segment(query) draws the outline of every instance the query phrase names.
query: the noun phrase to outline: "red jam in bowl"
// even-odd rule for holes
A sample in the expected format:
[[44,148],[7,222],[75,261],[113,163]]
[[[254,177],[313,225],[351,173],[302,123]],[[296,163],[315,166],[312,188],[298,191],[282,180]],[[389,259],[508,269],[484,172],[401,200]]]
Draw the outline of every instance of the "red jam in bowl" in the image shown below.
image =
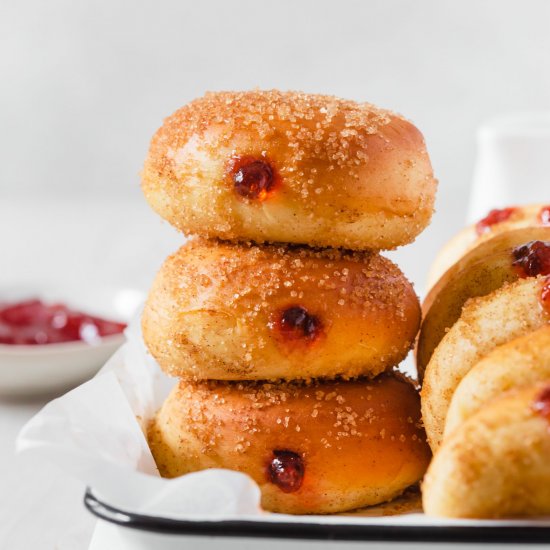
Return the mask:
[[70,309],[65,305],[59,303],[47,304],[36,298],[15,303],[0,303],[0,344],[25,345],[36,345],[51,344],[75,341],[83,341],[89,343],[95,343],[102,337],[121,333],[127,326],[123,323],[107,320],[74,310]]

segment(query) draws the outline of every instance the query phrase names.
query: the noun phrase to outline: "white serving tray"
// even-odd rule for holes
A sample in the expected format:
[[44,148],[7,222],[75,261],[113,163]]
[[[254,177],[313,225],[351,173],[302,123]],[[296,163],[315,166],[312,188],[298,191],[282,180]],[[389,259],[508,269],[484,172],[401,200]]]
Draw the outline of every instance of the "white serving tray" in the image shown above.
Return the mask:
[[[238,541],[248,540],[257,547],[275,539],[302,548],[310,547],[305,541],[337,541],[342,545],[379,541],[402,543],[450,542],[537,543],[550,542],[550,519],[505,521],[441,520],[426,516],[420,511],[418,496],[410,495],[392,503],[344,514],[298,516],[270,513],[261,510],[259,488],[247,475],[226,470],[207,470],[172,479],[160,479],[143,433],[144,427],[163,401],[174,383],[145,352],[138,322],[133,322],[127,332],[127,342],[108,362],[95,378],[50,403],[24,426],[17,440],[17,452],[32,455],[34,460],[54,462],[90,487],[84,498],[85,506],[101,520],[91,549],[108,548],[112,550],[131,548],[181,548],[183,539],[213,541],[212,536],[229,548]],[[108,534],[118,542],[96,542]]]
[[266,514],[261,517],[253,516],[221,520],[195,519],[191,517],[183,520],[128,512],[104,502],[88,488],[84,498],[85,506],[98,518],[126,530],[137,530],[131,538],[138,540],[148,538],[143,533],[162,535],[176,540],[182,537],[208,537],[301,540],[336,541],[344,542],[371,541],[425,543],[532,543],[550,543],[550,522],[546,520],[439,520],[427,517],[422,513],[408,513],[388,516],[376,515],[376,508],[348,515],[316,516],[292,516],[280,514]]

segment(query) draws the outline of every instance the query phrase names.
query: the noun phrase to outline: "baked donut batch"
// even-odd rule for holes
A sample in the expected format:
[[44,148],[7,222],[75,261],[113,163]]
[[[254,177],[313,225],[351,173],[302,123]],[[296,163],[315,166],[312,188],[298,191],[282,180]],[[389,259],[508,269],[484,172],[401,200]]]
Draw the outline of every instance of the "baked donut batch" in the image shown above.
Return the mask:
[[427,514],[450,517],[485,518],[549,515],[550,511],[550,206],[543,204],[492,210],[485,219],[461,232],[442,250],[432,269],[432,282],[443,272],[428,294],[423,306],[424,319],[418,341],[416,358],[419,376],[423,377],[422,396],[422,414],[429,442],[435,456],[423,482],[423,505]]
[[335,513],[391,500],[422,478],[431,456],[420,418],[420,400],[415,384],[394,370],[414,343],[420,323],[420,307],[414,290],[398,267],[377,252],[412,242],[431,220],[436,185],[422,135],[409,121],[371,105],[324,96],[271,90],[236,93],[211,93],[188,104],[169,117],[154,136],[143,173],[142,187],[149,203],[165,219],[192,238],[164,263],[151,289],[141,321],[146,346],[164,371],[180,379],[152,422],[147,436],[161,476],[172,477],[207,468],[227,468],[244,472],[258,483],[265,510],[289,513]]
[[260,487],[264,510],[301,514],[336,513],[389,501],[421,479],[425,513],[443,517],[488,518],[550,514],[550,206],[541,204],[495,210],[476,224],[463,230],[445,246],[433,264],[415,353],[422,397],[413,383],[394,369],[414,344],[422,317],[415,291],[398,267],[377,252],[410,243],[428,225],[432,214],[436,185],[422,135],[413,125],[397,115],[368,105],[326,96],[273,91],[211,93],[188,104],[169,117],[153,138],[141,181],[148,202],[163,217],[191,238],[164,263],[152,286],[142,317],[143,337],[150,352],[165,372],[180,379],[149,426],[149,443],[161,475],[173,477],[208,468],[227,468],[247,473]]

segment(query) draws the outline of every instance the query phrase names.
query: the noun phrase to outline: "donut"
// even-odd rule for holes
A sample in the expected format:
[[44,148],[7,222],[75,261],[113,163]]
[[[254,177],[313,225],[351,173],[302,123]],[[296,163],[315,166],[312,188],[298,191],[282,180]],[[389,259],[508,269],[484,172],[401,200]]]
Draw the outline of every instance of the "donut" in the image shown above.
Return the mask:
[[427,288],[433,287],[445,272],[466,253],[481,243],[491,239],[500,233],[526,227],[543,226],[550,226],[550,204],[539,204],[515,206],[492,210],[482,219],[477,222],[466,227],[449,240],[439,252],[430,268],[427,283]]
[[436,185],[423,137],[416,127],[398,115],[371,105],[323,95],[289,92],[255,91],[210,93],[186,105],[167,118],[153,138],[142,174],[142,187],[146,198],[155,211],[181,231],[205,237],[258,242],[282,242],[354,249],[391,249],[410,242],[428,225],[432,214]]
[[491,400],[512,389],[530,385],[546,380],[550,380],[550,323],[539,329],[497,347],[472,367],[459,384],[452,398],[446,420],[444,438]]
[[550,277],[529,277],[506,285],[486,296],[472,299],[467,302],[458,321],[453,325],[434,351],[425,373],[422,390],[422,414],[430,447],[435,451],[440,445],[450,402],[459,383],[475,364],[498,346],[543,326],[550,321]]
[[485,405],[452,433],[444,442],[431,463],[422,486],[424,511],[427,515],[454,518],[493,518],[550,515],[550,380],[540,384],[507,393]]
[[294,246],[238,244],[204,239],[195,239],[188,242],[164,263],[153,284],[142,315],[143,338],[148,348],[163,370],[170,375],[198,379],[241,380],[306,379],[312,377],[353,377],[364,374],[373,376],[399,363],[412,346],[420,323],[420,306],[412,286],[395,265],[375,252],[355,252]]
[[421,478],[430,460],[430,454],[421,425],[418,394],[412,384],[402,377],[387,373],[374,379],[347,381],[297,381],[273,383],[262,382],[182,381],[174,388],[149,427],[148,440],[160,474],[170,478],[209,468],[227,468],[248,474],[260,487],[262,507],[267,511],[297,514],[320,514],[340,512],[383,502],[397,496]]
[[469,298],[486,295],[500,287],[506,282],[511,282],[521,277],[550,274],[550,226],[545,227],[527,227],[501,233],[490,240],[483,242],[469,252],[450,268],[430,291],[423,303],[423,320],[416,350],[417,369],[420,380],[433,352],[447,331],[460,316],[463,305]]

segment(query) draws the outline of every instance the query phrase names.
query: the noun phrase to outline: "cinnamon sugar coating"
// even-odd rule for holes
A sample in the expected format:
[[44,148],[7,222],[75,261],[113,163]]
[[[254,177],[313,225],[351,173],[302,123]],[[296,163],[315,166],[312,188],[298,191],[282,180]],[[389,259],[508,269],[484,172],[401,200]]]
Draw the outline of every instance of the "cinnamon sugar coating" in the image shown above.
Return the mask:
[[547,517],[550,513],[550,430],[546,398],[550,397],[550,379],[540,383],[510,390],[491,400],[472,416],[459,425],[445,440],[430,465],[423,484],[423,505],[426,513],[433,516],[456,518],[494,518]]
[[416,364],[420,380],[437,345],[461,315],[463,307],[468,299],[489,294],[507,282],[512,282],[521,277],[543,274],[550,269],[550,226],[526,226],[499,232],[493,237],[480,243],[457,261],[439,280],[426,296],[422,305],[423,318],[417,345]]
[[463,379],[476,364],[499,346],[511,341],[546,325],[550,322],[550,312],[546,312],[540,302],[540,294],[545,280],[544,277],[531,277],[506,284],[486,296],[473,298],[466,302],[460,317],[442,339],[432,355],[425,372],[422,390],[422,413],[429,442],[434,453],[442,443],[447,415],[454,393]]
[[[179,229],[187,233],[226,239],[298,243],[359,249],[389,249],[411,242],[428,224],[432,214],[436,185],[422,135],[412,124],[395,114],[366,103],[358,103],[329,96],[292,92],[256,91],[209,93],[183,107],[167,118],[153,138],[142,176],[142,185],[146,198],[158,213]],[[280,185],[264,200],[249,199],[236,192],[229,168],[234,158],[243,156],[269,162],[280,179]]]
[[[153,285],[142,318],[144,340],[161,367],[169,374],[187,378],[229,380],[330,378],[337,376],[353,377],[364,374],[375,375],[393,366],[403,359],[413,343],[420,321],[420,307],[412,286],[393,263],[374,252],[360,252],[281,245],[234,244],[195,238],[166,260]],[[299,323],[289,329],[288,322]]]
[[394,264],[376,252],[409,243],[426,227],[432,215],[436,185],[422,135],[410,122],[386,110],[333,97],[301,92],[257,91],[208,93],[169,116],[153,138],[142,176],[142,188],[153,209],[186,234],[198,235],[165,261],[153,285],[142,315],[143,338],[149,350],[166,373],[181,378],[149,426],[148,439],[161,475],[169,478],[216,466],[248,473],[259,485],[265,510],[289,513],[336,513],[393,499],[422,477],[431,456],[421,424],[419,395],[410,381],[390,370],[409,352],[420,325],[420,306],[411,284]]
[[458,385],[453,395],[446,419],[444,437],[451,433],[466,420],[474,415],[491,401],[512,389],[526,386],[550,379],[550,324],[546,324],[541,328],[527,333],[520,337],[498,346],[475,364]]
[[[150,426],[149,442],[161,474],[166,477],[175,477],[189,472],[215,467],[224,467],[247,473],[259,484],[262,492],[262,506],[267,510],[290,513],[333,513],[382,502],[400,494],[423,475],[429,461],[430,454],[420,422],[419,399],[414,387],[402,377],[386,373],[373,380],[341,381],[300,381],[272,383],[260,382],[181,381],[174,389]],[[283,451],[297,455],[303,465],[303,479],[298,491],[285,492],[272,482],[268,470],[274,451]]]
[[512,213],[509,217],[491,225],[485,231],[480,234],[476,231],[476,222],[464,228],[449,240],[439,251],[430,268],[427,283],[427,289],[433,287],[448,269],[470,251],[484,242],[506,232],[529,227],[535,227],[548,225],[543,214],[548,205],[545,203],[526,205],[514,205]]

